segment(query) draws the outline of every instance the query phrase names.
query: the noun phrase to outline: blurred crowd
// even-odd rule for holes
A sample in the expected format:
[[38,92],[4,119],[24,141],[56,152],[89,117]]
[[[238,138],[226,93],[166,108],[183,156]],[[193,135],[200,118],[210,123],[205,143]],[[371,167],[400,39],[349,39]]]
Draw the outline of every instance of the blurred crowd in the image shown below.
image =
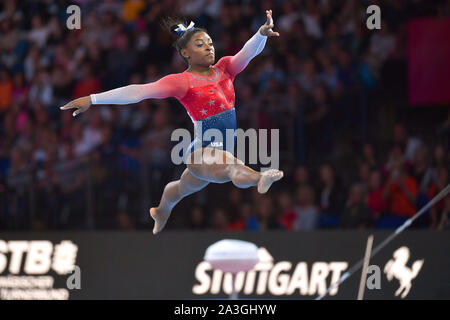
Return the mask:
[[[171,0],[157,1],[131,0],[27,1],[5,0],[0,6],[0,230],[91,229],[152,229],[148,208],[158,205],[164,187],[169,181],[178,179],[185,167],[172,165],[170,133],[176,128],[192,128],[191,120],[176,99],[148,100],[128,106],[96,106],[76,118],[58,108],[72,99],[126,85],[152,82],[167,74],[184,71],[187,67],[171,45],[174,39],[160,25],[161,18],[180,16],[207,29],[214,42],[217,58],[235,54],[266,20],[264,9],[273,9],[275,28],[282,36],[268,39],[266,47],[235,80],[238,128],[280,129],[281,167],[286,176],[265,195],[259,195],[254,188],[238,189],[231,184],[211,185],[177,204],[167,227],[173,229],[222,230],[311,230],[323,228],[394,228],[400,225],[449,184],[449,142],[450,112],[446,108],[426,107],[426,116],[415,122],[407,98],[406,23],[414,17],[450,17],[449,1],[403,0],[380,1],[282,0]],[[416,228],[450,229],[450,195],[413,223]],[[377,3],[382,9],[382,30],[368,30],[366,26],[366,7]],[[81,30],[68,30],[66,7],[72,4],[81,7]]]

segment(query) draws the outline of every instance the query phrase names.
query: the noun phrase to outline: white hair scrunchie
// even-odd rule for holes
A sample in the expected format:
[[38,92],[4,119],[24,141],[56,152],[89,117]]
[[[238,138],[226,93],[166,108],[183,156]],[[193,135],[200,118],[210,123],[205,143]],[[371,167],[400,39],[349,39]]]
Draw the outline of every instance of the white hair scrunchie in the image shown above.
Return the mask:
[[194,28],[194,22],[191,21],[188,27],[186,27],[182,24],[178,24],[178,28],[174,30],[176,31],[175,32],[179,35],[183,34],[185,32],[190,29]]

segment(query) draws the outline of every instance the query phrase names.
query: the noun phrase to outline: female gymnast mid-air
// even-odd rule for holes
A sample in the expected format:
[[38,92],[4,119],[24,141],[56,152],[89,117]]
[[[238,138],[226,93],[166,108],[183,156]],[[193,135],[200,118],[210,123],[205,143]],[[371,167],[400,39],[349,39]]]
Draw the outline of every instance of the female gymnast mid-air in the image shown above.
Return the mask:
[[[61,108],[62,110],[75,109],[73,116],[85,111],[93,104],[132,104],[148,98],[161,99],[174,96],[186,109],[194,124],[195,136],[183,158],[187,166],[179,180],[170,182],[165,186],[159,206],[150,209],[150,215],[155,221],[153,231],[155,235],[164,228],[174,206],[183,198],[200,190],[210,183],[223,183],[231,181],[236,187],[243,188],[257,186],[258,193],[266,193],[272,184],[283,177],[283,171],[272,169],[259,173],[247,166],[227,150],[234,150],[236,136],[227,140],[226,129],[236,131],[235,97],[233,83],[237,74],[244,70],[250,61],[263,50],[268,37],[280,35],[273,30],[272,10],[266,10],[267,20],[235,56],[223,56],[215,65],[215,50],[211,39],[205,29],[194,27],[193,21],[187,26],[172,19],[164,21],[170,32],[177,34],[178,38],[174,45],[188,67],[184,72],[166,75],[157,81],[140,85],[130,85],[73,100]],[[223,142],[216,140],[212,143],[201,138],[206,129],[217,129],[223,134]]]

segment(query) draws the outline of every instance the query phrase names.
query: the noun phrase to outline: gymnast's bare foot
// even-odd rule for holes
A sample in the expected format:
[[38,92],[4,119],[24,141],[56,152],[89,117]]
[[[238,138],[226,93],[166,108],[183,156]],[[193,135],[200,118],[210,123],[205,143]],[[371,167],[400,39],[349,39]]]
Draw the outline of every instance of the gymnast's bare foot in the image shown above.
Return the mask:
[[160,211],[162,210],[155,207],[154,207],[149,210],[151,216],[155,221],[154,227],[153,230],[153,234],[156,234],[160,232],[165,226],[167,221],[170,216],[171,212],[170,211],[166,212]]
[[283,176],[284,175],[282,171],[275,169],[271,169],[262,173],[260,178],[258,182],[257,189],[259,193],[263,194],[267,192],[273,182],[280,180]]

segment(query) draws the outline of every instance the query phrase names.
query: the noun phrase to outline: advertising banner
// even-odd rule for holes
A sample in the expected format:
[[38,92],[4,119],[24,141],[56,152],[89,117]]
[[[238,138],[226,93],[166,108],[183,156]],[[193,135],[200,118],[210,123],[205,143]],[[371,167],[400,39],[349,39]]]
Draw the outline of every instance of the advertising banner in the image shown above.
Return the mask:
[[[232,275],[213,269],[209,263],[203,260],[206,249],[212,244],[223,239],[236,239],[254,243],[258,248],[259,261],[251,271],[236,273],[235,286],[240,299],[315,299],[363,257],[369,232],[345,231],[319,231],[315,232],[249,232],[229,233],[207,232],[164,232],[156,237],[148,232],[92,232],[0,233],[0,299],[227,299],[232,291]],[[450,299],[450,232],[406,231],[393,241],[369,261],[364,299]],[[326,299],[356,299],[361,275],[360,270],[338,287],[331,291]],[[390,232],[374,232],[374,247],[388,236]]]

